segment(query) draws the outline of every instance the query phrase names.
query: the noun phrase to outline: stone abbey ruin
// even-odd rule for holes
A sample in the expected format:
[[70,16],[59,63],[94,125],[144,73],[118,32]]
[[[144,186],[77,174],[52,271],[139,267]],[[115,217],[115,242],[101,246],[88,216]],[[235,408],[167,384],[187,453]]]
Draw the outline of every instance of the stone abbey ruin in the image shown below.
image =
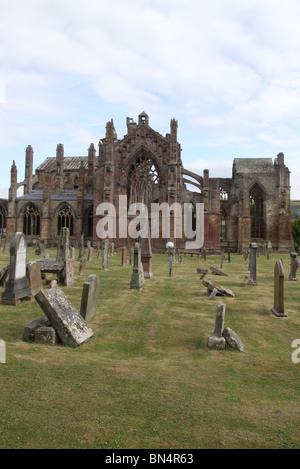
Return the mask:
[[[153,203],[168,203],[171,208],[173,203],[190,204],[193,210],[197,203],[204,203],[204,248],[211,252],[222,250],[240,252],[254,242],[261,245],[270,241],[274,250],[289,251],[291,238],[290,187],[290,173],[284,162],[284,154],[280,152],[274,160],[270,158],[234,158],[231,178],[210,177],[208,168],[201,175],[185,169],[182,161],[181,146],[177,139],[177,120],[170,119],[170,132],[165,137],[150,127],[148,114],[141,112],[137,122],[127,117],[127,134],[119,140],[112,120],[107,122],[105,137],[99,140],[98,149],[91,143],[85,156],[65,156],[63,143],[57,145],[56,156],[48,157],[33,171],[33,149],[30,144],[25,151],[25,180],[18,181],[17,168],[14,161],[11,168],[11,179],[8,201],[1,199],[0,204],[0,227],[6,234],[6,239],[11,240],[16,232],[23,232],[28,240],[41,240],[46,244],[58,244],[61,228],[65,227],[69,229],[71,245],[79,244],[82,235],[95,246],[102,241],[97,235],[96,227],[100,217],[97,213],[98,205],[107,201],[115,206],[117,217],[119,212],[119,195],[126,195],[128,207],[135,202],[142,202],[148,207]],[[133,246],[135,239],[120,238],[117,230],[113,240],[116,248]],[[168,239],[161,237],[151,240],[153,252],[164,252]],[[184,236],[174,240],[176,248],[184,248]],[[24,195],[18,197],[17,190],[24,185]],[[173,236],[172,212],[170,240]]]

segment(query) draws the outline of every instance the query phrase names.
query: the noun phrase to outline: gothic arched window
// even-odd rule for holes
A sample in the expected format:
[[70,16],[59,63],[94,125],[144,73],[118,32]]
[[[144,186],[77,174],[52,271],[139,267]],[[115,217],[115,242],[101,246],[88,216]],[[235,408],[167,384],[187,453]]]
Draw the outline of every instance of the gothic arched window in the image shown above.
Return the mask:
[[24,211],[23,220],[23,233],[27,236],[39,236],[40,234],[40,211],[33,205],[27,205]]
[[264,198],[262,189],[260,188],[258,184],[255,184],[250,192],[250,204],[251,226],[251,238],[264,238]]
[[128,200],[128,205],[138,202],[144,203],[148,208],[155,196],[155,190],[158,189],[158,174],[154,165],[150,159],[147,155],[143,153],[140,157],[138,157],[132,165],[128,174],[128,184],[127,188]]
[[74,221],[73,213],[70,207],[66,204],[61,207],[61,208],[58,213],[57,226],[57,233],[59,236],[61,228],[66,227],[69,229],[69,233],[71,237],[73,235]]

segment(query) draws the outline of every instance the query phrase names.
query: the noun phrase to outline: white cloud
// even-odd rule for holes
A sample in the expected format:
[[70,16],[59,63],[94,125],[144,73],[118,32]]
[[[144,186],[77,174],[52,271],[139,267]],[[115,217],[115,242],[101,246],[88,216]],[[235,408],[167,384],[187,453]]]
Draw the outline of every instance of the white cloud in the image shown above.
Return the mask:
[[[284,151],[289,166],[289,154],[294,154],[299,147],[300,99],[300,3],[296,0],[212,0],[208,2],[173,0],[144,0],[78,1],[38,0],[12,0],[1,5],[0,28],[0,40],[3,46],[0,51],[0,157],[5,160],[2,177],[3,185],[7,182],[11,160],[15,158],[18,166],[23,165],[25,147],[30,143],[37,149],[37,160],[50,151],[54,154],[57,142],[65,143],[66,150],[78,147],[78,153],[85,152],[92,140],[95,144],[103,135],[106,121],[114,118],[118,134],[125,130],[126,116],[136,117],[143,109],[150,115],[150,124],[155,123],[155,129],[163,134],[173,116],[179,121],[179,138],[187,152],[182,154],[184,165],[192,163],[201,170],[203,154],[209,154],[209,160],[205,166],[214,171],[228,172],[235,156],[271,154],[274,158],[279,151]],[[5,85],[5,103],[1,97],[1,83]],[[224,167],[218,162],[225,159]]]

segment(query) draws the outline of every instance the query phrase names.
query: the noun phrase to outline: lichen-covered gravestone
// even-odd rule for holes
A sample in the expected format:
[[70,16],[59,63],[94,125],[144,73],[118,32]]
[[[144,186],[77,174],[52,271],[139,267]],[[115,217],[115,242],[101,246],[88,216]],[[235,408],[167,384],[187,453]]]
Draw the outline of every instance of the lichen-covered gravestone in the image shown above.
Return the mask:
[[27,244],[25,236],[22,232],[17,232],[12,239],[10,245],[10,255],[9,274],[8,279],[5,284],[5,290],[2,294],[2,303],[7,304],[16,305],[20,304],[20,301],[25,298],[31,296],[31,292],[28,279],[26,275],[26,266]]
[[93,332],[73,305],[68,299],[60,288],[58,287],[39,291],[35,296],[35,298],[57,333],[61,340],[67,345],[71,347],[76,347],[84,342],[92,336]]
[[143,289],[144,283],[144,277],[143,266],[141,260],[141,252],[140,245],[139,243],[135,243],[134,248],[134,259],[133,272],[131,277],[130,288],[134,289],[139,291]]

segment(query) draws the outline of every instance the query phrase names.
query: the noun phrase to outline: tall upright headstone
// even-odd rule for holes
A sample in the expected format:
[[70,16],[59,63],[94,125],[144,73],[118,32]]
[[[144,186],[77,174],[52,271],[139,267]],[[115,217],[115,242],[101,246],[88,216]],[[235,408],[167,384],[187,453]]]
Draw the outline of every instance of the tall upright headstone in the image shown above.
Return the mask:
[[121,266],[124,267],[126,266],[127,262],[127,247],[125,246],[122,247],[121,258]]
[[109,242],[107,239],[104,243],[104,247],[102,249],[102,270],[108,270],[108,264],[109,246]]
[[133,272],[131,277],[130,288],[134,289],[139,291],[143,289],[144,283],[144,275],[143,268],[141,260],[141,250],[140,245],[139,243],[135,243],[134,248],[134,257]]
[[248,284],[251,285],[258,285],[258,283],[256,277],[256,271],[257,247],[257,243],[251,243],[250,246],[250,257],[249,262],[250,278]]
[[6,346],[5,342],[1,339],[0,340],[0,363],[5,364],[6,362]]
[[70,254],[69,247],[69,230],[67,227],[63,227],[60,231],[60,236],[59,241],[56,258],[56,262],[63,262],[67,259],[68,259]]
[[282,261],[278,260],[275,264],[274,271],[274,305],[271,310],[275,316],[280,317],[287,317],[284,311],[284,270]]
[[297,254],[296,252],[291,252],[290,255],[290,269],[289,280],[293,281],[297,281],[296,272],[298,267]]
[[10,245],[10,253],[9,274],[8,279],[5,284],[5,290],[2,294],[2,303],[7,304],[16,305],[20,303],[21,299],[31,296],[31,291],[29,287],[29,282],[26,273],[26,267],[27,245],[25,236],[22,232],[17,232],[12,239]]
[[141,237],[140,239],[141,253],[141,260],[143,267],[144,274],[144,278],[151,278],[153,277],[152,268],[152,251],[150,234],[150,230],[148,230],[148,237],[146,238]]

